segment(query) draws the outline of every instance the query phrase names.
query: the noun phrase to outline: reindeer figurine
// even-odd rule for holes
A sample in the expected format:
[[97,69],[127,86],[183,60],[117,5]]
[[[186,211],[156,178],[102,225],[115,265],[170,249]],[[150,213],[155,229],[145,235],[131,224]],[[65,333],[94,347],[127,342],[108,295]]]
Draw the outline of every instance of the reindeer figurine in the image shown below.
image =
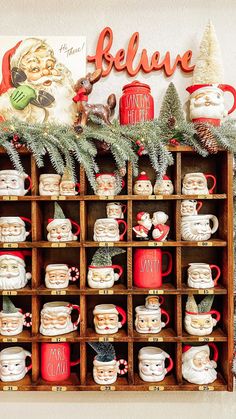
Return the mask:
[[102,70],[98,68],[95,72],[86,74],[86,77],[80,78],[75,85],[74,89],[77,93],[73,100],[77,105],[78,114],[78,118],[75,127],[76,131],[80,131],[87,123],[89,116],[92,115],[96,116],[101,119],[107,124],[111,125],[110,119],[114,112],[116,104],[116,97],[114,94],[110,94],[107,100],[107,105],[97,104],[88,104],[88,95],[92,92],[93,84],[97,82],[102,76]]

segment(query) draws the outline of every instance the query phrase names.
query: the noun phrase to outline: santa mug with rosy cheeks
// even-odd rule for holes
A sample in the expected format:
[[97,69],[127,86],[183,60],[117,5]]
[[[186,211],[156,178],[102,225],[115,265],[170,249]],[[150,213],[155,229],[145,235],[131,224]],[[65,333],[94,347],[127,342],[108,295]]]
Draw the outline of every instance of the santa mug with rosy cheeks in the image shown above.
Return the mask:
[[151,296],[147,296],[145,300],[145,307],[148,309],[156,310],[160,308],[164,301],[164,297],[162,296],[155,296],[149,295]]
[[[97,334],[113,334],[117,332],[126,322],[126,314],[124,310],[120,307],[113,304],[102,304],[95,306],[93,311],[95,330]],[[119,321],[119,316],[121,316],[121,321]]]
[[[213,327],[217,324],[221,317],[220,313],[219,312],[215,310],[210,310],[212,311],[201,313],[197,313],[185,311],[184,323],[185,331],[191,335],[202,336],[203,336],[211,334],[213,330]],[[215,319],[213,316],[214,314],[216,317]]]
[[[217,371],[216,371],[218,356],[218,349],[214,343],[210,343],[207,345],[197,346],[193,346],[185,345],[183,349],[182,360],[182,374],[184,379],[191,383],[196,384],[209,384],[215,381],[217,377]],[[210,360],[210,348],[214,349],[213,350],[213,360]]]
[[119,203],[121,202],[111,202],[107,204],[106,207],[107,218],[118,219],[124,219],[124,213],[126,212],[127,206],[124,204]]
[[[217,231],[219,224],[218,220],[216,216],[211,214],[202,215],[186,216],[181,217],[181,232],[182,240],[189,241],[206,241],[210,239],[212,234],[213,234]],[[211,228],[210,222],[211,220],[213,225]]]
[[193,200],[185,200],[181,201],[181,216],[198,215],[199,210],[201,209],[203,204],[202,203],[201,201]]
[[98,173],[100,174],[96,174],[96,183],[95,194],[101,196],[113,196],[118,194],[125,185],[125,183],[123,179],[122,178],[121,185],[119,184],[119,180],[117,179],[116,178],[114,173]]
[[[88,268],[88,272],[87,276],[88,284],[90,288],[100,289],[104,289],[111,288],[114,284],[121,276],[123,272],[123,268],[119,265],[103,266],[94,266],[90,265]],[[114,271],[118,269],[118,273]]]
[[[77,237],[80,233],[80,226],[75,222],[69,219],[58,219],[54,218],[56,219],[48,219],[47,232],[48,230],[47,239],[48,241],[53,242],[58,242],[73,241],[78,240],[78,237]],[[72,231],[72,226],[75,226],[77,230],[74,234]]]
[[[8,196],[23,196],[25,195],[31,190],[32,186],[32,182],[30,177],[26,173],[22,173],[16,170],[1,170],[0,173],[0,195],[3,196],[7,195]],[[25,188],[25,181],[28,180],[29,182],[29,186],[26,190]]]
[[[134,186],[134,195],[140,195],[147,196],[152,195],[153,191],[153,187],[150,180],[141,180],[139,179],[135,181]],[[140,175],[139,178],[141,177]],[[142,176],[142,173],[141,174]]]
[[159,180],[155,182],[154,189],[154,194],[157,195],[169,195],[173,194],[174,190],[174,188],[173,184],[171,180],[168,176],[165,175],[162,180]]
[[75,282],[79,277],[79,272],[78,268],[74,267],[69,267],[68,265],[64,264],[49,264],[46,268],[45,282],[45,286],[50,289],[56,289],[67,288],[69,285],[69,281]]
[[39,195],[42,196],[59,196],[60,191],[60,187],[61,175],[47,173],[49,174],[41,174],[39,178]]
[[[173,362],[169,354],[168,354],[160,348],[156,347],[147,346],[140,349],[138,356],[139,364],[139,375],[142,380],[146,382],[158,382],[164,380],[165,376],[173,367]],[[165,362],[166,358],[169,362],[168,368],[165,366]]]
[[10,217],[0,217],[0,242],[24,242],[26,239],[30,234],[31,230],[30,231],[26,231],[25,221],[31,225],[31,220],[25,217],[14,217],[8,216]]
[[[217,282],[221,274],[221,272],[220,268],[216,265],[211,265],[204,263],[190,263],[189,265],[188,272],[188,276],[187,283],[189,287],[200,289],[212,288],[217,285]],[[216,275],[214,279],[212,277],[212,270],[216,270]]]
[[3,349],[0,353],[0,377],[1,381],[5,382],[9,382],[18,381],[24,378],[27,372],[32,369],[32,364],[26,367],[26,358],[31,358],[32,357],[31,353],[21,347],[14,346],[16,347],[10,347]]
[[[127,372],[128,368],[128,364],[127,361],[122,359],[118,360],[115,359],[110,361],[104,362],[97,360],[97,357],[95,357],[93,363],[93,376],[95,383],[99,384],[100,385],[107,385],[115,383],[117,379],[117,375],[123,375]],[[121,364],[124,368],[120,368]]]
[[8,313],[1,311],[0,314],[0,334],[4,336],[14,336],[20,334],[23,330],[24,326],[28,328],[32,326],[32,317],[31,313],[26,312],[28,313],[23,314],[22,310],[18,308],[18,312],[14,313]]
[[[169,323],[170,317],[169,319],[169,315],[165,310],[158,308],[160,309],[148,309],[144,306],[137,306],[135,309],[136,314],[135,319],[135,328],[138,333],[149,334],[155,334],[160,332],[162,328],[163,328]],[[166,321],[164,322],[161,320],[162,316],[166,316]]]
[[[182,189],[182,194],[187,195],[200,195],[204,194],[205,195],[212,194],[215,188],[216,184],[216,177],[210,174],[206,174],[199,172],[195,172],[197,173],[189,173],[184,175]],[[208,179],[211,179],[213,182],[213,184],[209,190],[208,185]]]
[[25,263],[23,258],[17,256],[12,254],[5,254],[4,252],[0,252],[0,290],[7,290],[24,288],[31,277],[31,273],[27,272],[26,274]]
[[[80,320],[80,307],[77,305],[71,304],[67,302],[59,301],[51,302],[43,304],[43,308],[41,311],[41,315],[40,334],[47,336],[53,336],[65,334],[77,330],[78,325]],[[72,310],[76,310],[78,314],[78,319],[74,322],[72,322],[71,315]]]
[[[77,196],[80,191],[80,183],[76,183],[71,180],[62,180],[60,184],[60,195],[63,196]],[[76,189],[77,187],[77,191]]]
[[[123,220],[118,220],[109,218],[104,218],[100,219],[97,219],[94,225],[94,235],[93,237],[94,241],[103,242],[107,242],[122,241],[127,230],[127,223]],[[122,234],[120,234],[119,229],[120,224],[124,226],[124,230]]]

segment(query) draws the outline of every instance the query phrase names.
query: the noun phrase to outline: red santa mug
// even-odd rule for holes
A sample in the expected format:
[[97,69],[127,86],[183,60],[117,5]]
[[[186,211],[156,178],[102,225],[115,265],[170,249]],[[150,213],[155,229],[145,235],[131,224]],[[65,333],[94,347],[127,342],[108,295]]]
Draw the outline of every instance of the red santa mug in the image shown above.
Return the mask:
[[41,375],[44,381],[55,382],[63,381],[67,380],[70,376],[71,370],[70,372],[71,367],[80,364],[80,359],[73,361],[70,360],[71,356],[70,355],[71,349],[69,343],[41,343]]
[[[162,277],[168,276],[171,272],[173,263],[171,253],[167,251],[163,251],[160,249],[144,249],[135,249],[134,254],[134,267],[133,271],[134,285],[140,288],[147,288],[154,289],[162,286]],[[164,273],[162,270],[162,259],[164,255],[167,255],[169,259],[167,269]]]

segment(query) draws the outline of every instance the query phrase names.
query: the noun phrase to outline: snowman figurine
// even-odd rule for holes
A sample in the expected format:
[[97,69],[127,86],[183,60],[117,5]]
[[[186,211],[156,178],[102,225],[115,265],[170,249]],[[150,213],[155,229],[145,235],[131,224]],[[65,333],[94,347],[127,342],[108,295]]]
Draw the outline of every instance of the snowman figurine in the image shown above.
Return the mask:
[[150,214],[146,212],[139,212],[136,216],[136,218],[138,225],[132,228],[135,233],[136,238],[142,240],[147,240],[149,239],[148,234],[149,236],[149,232],[152,226],[152,221],[150,217]]
[[170,228],[166,223],[168,219],[169,218],[167,214],[161,211],[153,212],[152,223],[154,227],[154,228],[152,232],[152,236],[155,241],[161,242],[166,240],[169,232]]
[[146,196],[151,195],[153,191],[153,187],[151,183],[150,179],[146,173],[147,172],[142,171],[139,175],[134,184],[134,195],[142,195]]

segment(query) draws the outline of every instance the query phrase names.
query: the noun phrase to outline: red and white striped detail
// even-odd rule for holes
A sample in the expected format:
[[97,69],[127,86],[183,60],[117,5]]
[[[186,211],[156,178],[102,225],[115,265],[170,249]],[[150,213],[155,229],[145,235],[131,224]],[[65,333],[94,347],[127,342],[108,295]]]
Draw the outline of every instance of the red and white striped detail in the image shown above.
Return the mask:
[[[118,373],[121,375],[123,375],[127,373],[128,369],[128,362],[126,360],[122,359],[121,358],[118,362]],[[120,365],[124,366],[122,367],[124,368],[120,369]]]
[[70,281],[75,282],[78,278],[79,280],[79,269],[75,267],[71,267],[69,270],[70,274]]
[[[32,314],[28,312],[24,314],[24,326],[29,327],[31,327],[32,326]],[[28,320],[26,320],[27,318]],[[31,320],[29,320],[30,318]]]

